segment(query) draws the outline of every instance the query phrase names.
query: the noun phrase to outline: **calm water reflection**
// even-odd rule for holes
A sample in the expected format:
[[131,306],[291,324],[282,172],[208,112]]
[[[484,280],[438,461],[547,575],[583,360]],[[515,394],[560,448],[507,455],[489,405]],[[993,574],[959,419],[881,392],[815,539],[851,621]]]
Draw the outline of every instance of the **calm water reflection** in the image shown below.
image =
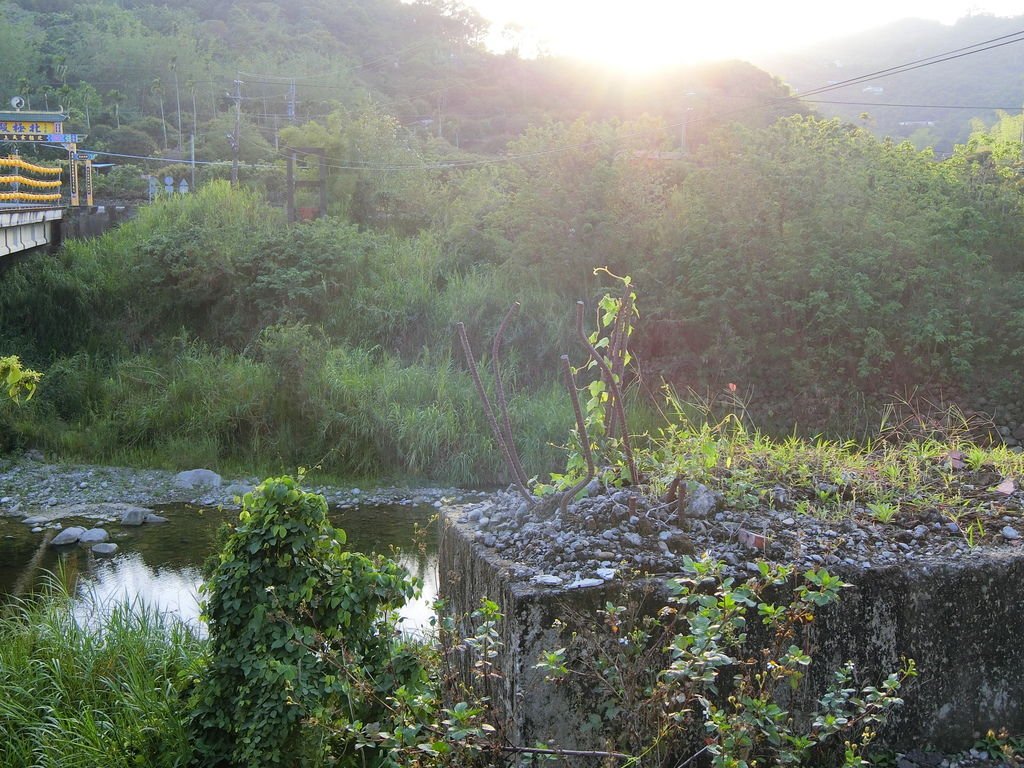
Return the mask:
[[[167,524],[124,528],[115,523],[104,526],[120,549],[113,558],[96,558],[88,549],[76,547],[61,553],[41,546],[42,534],[32,534],[25,525],[16,520],[0,519],[0,594],[23,591],[38,582],[45,572],[62,568],[79,597],[82,618],[93,615],[96,610],[120,600],[140,600],[157,609],[174,614],[199,628],[199,605],[197,596],[202,561],[214,550],[216,533],[222,522],[236,519],[237,513],[178,505],[161,507],[159,513],[170,519]],[[331,511],[332,524],[346,530],[350,549],[390,554],[423,583],[423,597],[407,605],[402,612],[404,627],[413,630],[427,627],[431,614],[430,606],[437,593],[437,526],[429,524],[436,514],[434,508],[391,505]],[[64,525],[96,525],[87,521],[65,520]]]

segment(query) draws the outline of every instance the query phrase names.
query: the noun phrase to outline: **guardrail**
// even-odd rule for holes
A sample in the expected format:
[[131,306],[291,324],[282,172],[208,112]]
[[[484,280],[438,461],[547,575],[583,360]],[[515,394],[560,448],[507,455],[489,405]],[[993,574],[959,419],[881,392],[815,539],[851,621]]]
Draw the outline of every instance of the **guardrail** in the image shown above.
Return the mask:
[[[0,176],[0,202],[29,203],[58,203],[63,196],[60,191],[61,183],[60,179],[41,179],[15,172]],[[5,158],[0,158],[0,170],[15,169],[40,176],[59,176],[62,169],[32,164],[17,156],[10,156]],[[26,187],[36,190],[59,190],[54,192],[24,191],[21,187]],[[10,191],[6,191],[10,185]]]

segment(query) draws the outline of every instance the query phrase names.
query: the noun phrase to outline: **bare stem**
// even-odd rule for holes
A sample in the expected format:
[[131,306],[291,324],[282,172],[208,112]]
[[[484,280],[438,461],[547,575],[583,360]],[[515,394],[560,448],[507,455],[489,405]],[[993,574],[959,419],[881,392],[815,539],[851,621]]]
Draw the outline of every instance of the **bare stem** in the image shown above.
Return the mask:
[[520,307],[520,302],[516,301],[511,306],[501,323],[495,336],[492,346],[492,366],[495,378],[496,394],[499,412],[501,419],[500,425],[503,429],[503,437],[507,447],[512,469],[518,482],[525,487],[528,482],[528,478],[523,468],[514,442],[500,367],[500,350],[503,337],[508,323]]
[[[472,352],[468,339],[464,324],[459,321],[457,328],[470,372],[481,400],[486,417],[493,434],[501,449],[507,465],[511,471],[513,467],[509,451],[495,417],[491,404],[479,375],[477,364]],[[519,491],[530,506],[534,504],[533,496],[514,474],[514,481]]]
[[590,446],[590,441],[582,411],[579,404],[577,387],[568,356],[563,354],[559,359],[562,361],[566,387],[573,406],[577,425],[578,436],[587,465],[587,476],[563,494],[559,503],[559,509],[563,516],[566,512],[568,505],[578,492],[588,485],[595,475],[595,467]]

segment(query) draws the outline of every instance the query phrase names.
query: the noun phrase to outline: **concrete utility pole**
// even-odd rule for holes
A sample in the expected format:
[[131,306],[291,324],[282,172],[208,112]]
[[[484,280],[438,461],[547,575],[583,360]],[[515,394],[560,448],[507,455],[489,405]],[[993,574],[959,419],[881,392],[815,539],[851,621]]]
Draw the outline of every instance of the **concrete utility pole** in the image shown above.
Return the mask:
[[233,98],[235,103],[235,121],[234,132],[232,138],[232,144],[233,158],[231,180],[232,186],[238,186],[239,145],[240,139],[240,125],[241,87],[243,83],[240,79],[235,79],[234,84],[235,90]]

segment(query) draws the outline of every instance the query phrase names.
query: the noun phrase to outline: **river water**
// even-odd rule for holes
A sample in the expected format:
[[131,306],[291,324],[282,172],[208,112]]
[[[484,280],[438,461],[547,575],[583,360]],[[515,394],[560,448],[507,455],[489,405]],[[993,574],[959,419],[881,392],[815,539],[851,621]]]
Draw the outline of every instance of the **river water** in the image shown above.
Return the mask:
[[[43,534],[35,533],[15,518],[0,518],[0,601],[6,595],[23,593],[37,586],[50,573],[60,571],[71,586],[84,615],[118,600],[140,600],[153,607],[175,615],[202,630],[197,592],[201,577],[201,564],[215,549],[216,533],[223,522],[237,519],[237,511],[178,504],[153,506],[155,512],[168,518],[168,523],[131,528],[113,524],[104,526],[120,549],[112,558],[98,558],[85,547],[62,548],[59,552],[43,543]],[[434,521],[438,511],[431,506],[391,505],[369,505],[345,509],[331,509],[331,523],[347,532],[349,549],[393,555],[409,572],[423,581],[422,596],[408,604],[402,612],[404,628],[416,632],[427,628],[432,612],[430,607],[437,592],[438,525]],[[96,522],[67,519],[62,524],[92,527]]]

